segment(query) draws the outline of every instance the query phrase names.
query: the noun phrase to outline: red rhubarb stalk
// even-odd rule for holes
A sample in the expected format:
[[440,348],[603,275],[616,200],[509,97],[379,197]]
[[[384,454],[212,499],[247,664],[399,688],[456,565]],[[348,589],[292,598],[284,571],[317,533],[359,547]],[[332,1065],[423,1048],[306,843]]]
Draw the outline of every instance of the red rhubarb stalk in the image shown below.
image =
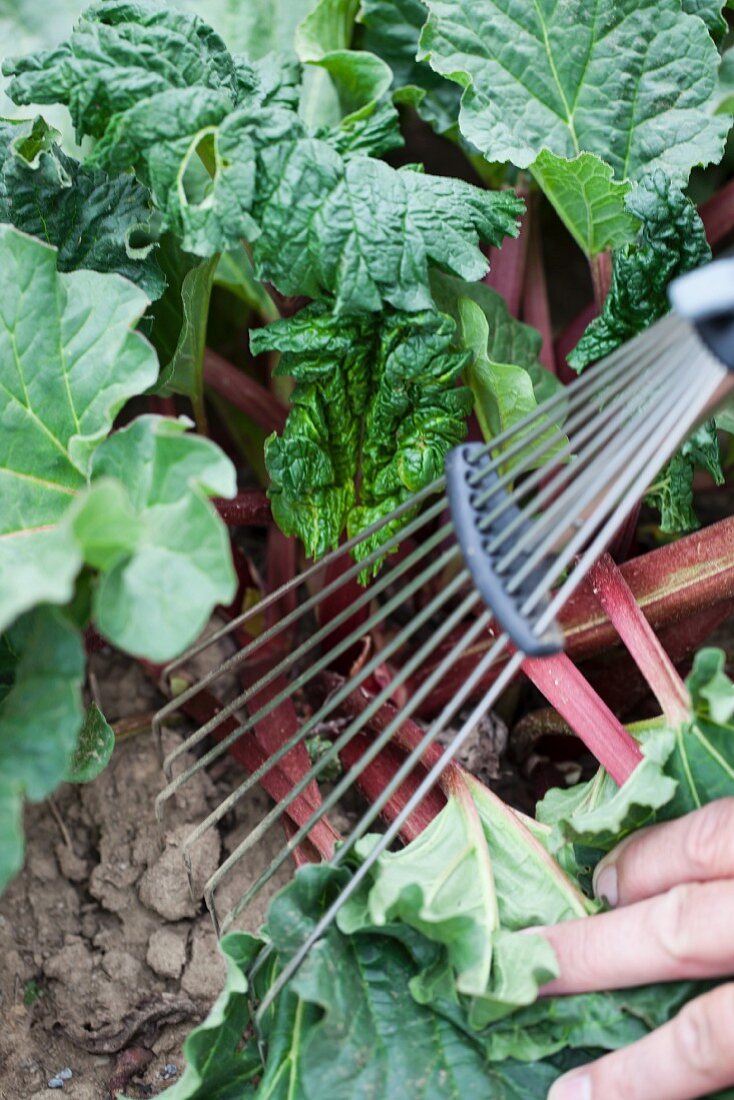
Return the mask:
[[642,758],[639,746],[565,653],[555,656],[538,659],[526,659],[523,663],[523,671],[554,707],[616,782],[621,786],[632,773]]
[[204,366],[204,383],[250,418],[255,423],[267,432],[282,432],[288,412],[283,405],[262,385],[214,351],[207,349]]
[[728,236],[734,232],[734,178],[700,206],[699,212],[703,222],[709,244],[713,249],[721,244]]
[[638,604],[622,573],[608,554],[604,554],[590,572],[588,580],[595,596],[638,666],[658,701],[666,718],[675,728],[690,716],[690,699],[685,685]]
[[[677,642],[665,641],[669,648],[685,656],[689,618],[720,608],[724,614],[734,599],[734,516],[661,548],[625,562],[619,569],[654,630],[661,632],[667,628],[679,635]],[[558,617],[565,634],[566,651],[576,662],[605,652],[619,642],[616,632],[587,582],[578,588]],[[494,639],[489,632],[460,658],[419,710],[421,717],[437,713],[484,655]],[[437,648],[436,652],[408,682],[409,691],[415,690],[458,642],[463,632],[461,628]],[[477,686],[474,697],[484,692],[502,670],[504,662],[499,660]],[[701,644],[699,635],[691,644]]]
[[256,489],[240,491],[234,499],[214,498],[213,503],[221,517],[228,526],[234,527],[239,526],[262,527],[269,526],[272,521],[272,514],[269,500],[263,491]]
[[531,223],[523,298],[523,320],[541,333],[542,341],[539,357],[541,363],[555,375],[556,371],[552,325],[545,273],[543,264],[542,243],[537,218]]
[[511,314],[515,317],[519,316],[524,283],[528,249],[530,221],[532,214],[528,193],[518,188],[518,195],[526,199],[528,206],[525,214],[521,219],[519,236],[515,238],[506,238],[501,247],[491,247],[488,253],[490,269],[484,279],[485,283],[502,295]]

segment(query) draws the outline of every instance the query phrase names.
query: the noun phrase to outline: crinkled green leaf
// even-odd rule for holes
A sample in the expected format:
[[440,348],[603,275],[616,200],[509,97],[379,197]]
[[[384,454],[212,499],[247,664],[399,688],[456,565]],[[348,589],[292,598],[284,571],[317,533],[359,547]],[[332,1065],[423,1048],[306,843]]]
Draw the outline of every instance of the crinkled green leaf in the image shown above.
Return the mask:
[[648,491],[645,500],[660,512],[660,530],[667,534],[683,534],[700,528],[700,523],[694,509],[693,488],[695,471],[698,466],[707,471],[718,485],[723,483],[724,475],[721,465],[719,444],[715,422],[711,420],[701,425],[666,465]]
[[102,571],[94,592],[93,611],[97,628],[118,647],[153,660],[163,660],[186,647],[201,631],[216,604],[229,604],[236,589],[226,529],[206,497],[234,495],[236,489],[233,465],[214,443],[186,432],[188,422],[144,415],[108,438],[94,455],[92,488],[80,502],[73,520],[74,531],[89,559]]
[[637,241],[615,253],[611,287],[600,316],[592,321],[581,340],[568,358],[573,368],[579,371],[592,362],[605,356],[669,311],[667,287],[672,279],[710,259],[710,251],[701,219],[691,201],[661,173],[657,172],[641,181],[626,198],[626,207],[642,224]]
[[96,704],[92,703],[86,712],[73,755],[67,766],[64,778],[66,782],[84,783],[93,780],[107,765],[114,749],[115,741],[114,732]]
[[[286,429],[281,437],[272,436],[266,447],[266,459],[272,482],[270,491],[275,519],[285,532],[300,537],[310,556],[320,556],[337,543],[345,526],[351,535],[365,528],[442,474],[446,451],[462,439],[472,396],[466,388],[454,384],[467,359],[452,347],[456,327],[448,316],[433,312],[406,315],[389,311],[380,317],[360,316],[345,319],[334,316],[322,306],[312,306],[291,318],[252,333],[252,351],[277,350],[284,354],[277,372],[292,375],[297,381]],[[377,545],[393,532],[383,530],[375,537]]]
[[611,166],[617,180],[634,179],[657,168],[681,183],[685,183],[692,167],[720,159],[728,125],[710,112],[716,85],[719,55],[702,20],[682,12],[679,0],[601,0],[595,5],[582,0],[561,4],[548,0],[519,5],[512,0],[426,0],[430,15],[421,37],[421,51],[435,70],[465,86],[459,123],[463,135],[491,161],[510,161],[518,167],[529,167],[544,148],[568,160],[583,152],[596,153]]
[[295,56],[295,35],[298,24],[314,6],[317,0],[170,0],[172,6],[197,15],[205,19],[224,40],[231,51],[244,54],[253,60],[263,58],[272,53],[284,57]]
[[716,111],[723,114],[734,115],[734,47],[730,46],[723,54],[719,72],[719,76],[716,99]]
[[531,165],[532,174],[581,249],[589,256],[630,243],[634,238],[640,222],[625,208],[625,198],[630,189],[629,181],[618,182],[613,179],[611,167],[595,153],[582,152],[569,161],[545,148]]
[[62,779],[74,749],[83,719],[81,688],[84,670],[84,648],[80,632],[56,609],[41,606],[21,617],[0,641],[3,649],[2,692],[0,699],[0,844],[0,890],[22,865],[23,847],[20,813],[23,797],[38,801],[50,794]]
[[433,307],[428,281],[430,264],[470,280],[481,278],[488,265],[478,246],[481,240],[498,242],[517,233],[516,218],[523,208],[512,192],[485,192],[456,178],[430,176],[411,169],[396,170],[383,163],[358,156],[344,160],[325,141],[305,138],[273,151],[266,170],[272,182],[260,216],[262,232],[255,245],[255,257],[261,276],[272,280],[283,293],[321,297],[334,294],[337,313],[377,311],[386,303],[402,310],[415,312]]
[[157,378],[158,366],[153,350],[134,329],[148,303],[141,290],[117,276],[86,271],[58,274],[54,249],[7,226],[0,226],[0,501],[0,627],[40,601],[67,602],[82,558],[68,529],[56,526],[87,481],[93,451],[110,430],[116,413],[130,396],[145,390]]
[[420,32],[429,14],[421,0],[362,0],[359,19],[366,27],[361,46],[384,60],[389,65],[393,75],[393,87],[396,100],[415,106],[421,116],[441,134],[457,127],[461,93],[455,84],[432,70],[428,64],[417,60]]
[[161,296],[165,283],[155,255],[155,232],[150,197],[144,188],[129,176],[112,178],[102,171],[87,167],[65,155],[55,142],[57,134],[38,117],[33,123],[0,123],[0,220],[41,239],[58,249],[58,270],[67,272],[82,268],[102,272],[115,272],[138,284],[151,300]]

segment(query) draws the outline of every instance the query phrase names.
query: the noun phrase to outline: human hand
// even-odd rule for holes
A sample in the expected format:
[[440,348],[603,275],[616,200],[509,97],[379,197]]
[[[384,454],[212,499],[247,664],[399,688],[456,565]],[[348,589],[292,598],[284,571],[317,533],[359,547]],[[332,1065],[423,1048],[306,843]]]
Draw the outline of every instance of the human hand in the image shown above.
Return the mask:
[[[734,974],[734,798],[720,799],[678,820],[641,830],[622,843],[599,864],[594,875],[594,891],[613,908],[610,912],[539,929],[554,948],[560,967],[560,977],[543,988],[542,994],[568,994],[627,987],[661,981],[716,978]],[[693,1100],[734,1084],[734,982],[719,986],[687,1004],[674,1019],[641,1040],[561,1077],[553,1086],[547,1100]]]

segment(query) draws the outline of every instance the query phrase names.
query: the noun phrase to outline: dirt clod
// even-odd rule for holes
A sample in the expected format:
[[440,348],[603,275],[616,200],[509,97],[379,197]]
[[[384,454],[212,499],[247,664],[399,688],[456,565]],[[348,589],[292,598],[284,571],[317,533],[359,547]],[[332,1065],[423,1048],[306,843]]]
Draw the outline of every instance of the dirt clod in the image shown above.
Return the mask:
[[147,964],[158,976],[176,979],[181,975],[186,959],[186,943],[185,936],[171,929],[162,928],[152,934],[146,957]]

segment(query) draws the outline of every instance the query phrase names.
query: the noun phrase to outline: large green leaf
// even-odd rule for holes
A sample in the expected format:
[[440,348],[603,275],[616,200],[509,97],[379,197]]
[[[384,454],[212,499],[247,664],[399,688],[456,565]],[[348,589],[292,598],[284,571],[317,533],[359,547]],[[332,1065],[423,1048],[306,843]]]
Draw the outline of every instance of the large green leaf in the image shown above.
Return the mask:
[[129,397],[146,389],[157,378],[158,368],[153,350],[134,329],[148,303],[142,291],[120,277],[84,271],[60,275],[56,269],[56,251],[8,226],[0,226],[0,449],[0,629],[23,611],[42,601],[64,602],[70,598],[82,557],[68,529],[56,527],[78,493],[86,487],[93,451],[110,429],[116,414]]
[[398,171],[381,162],[357,156],[344,160],[323,141],[302,138],[283,152],[262,216],[262,233],[255,245],[255,256],[262,275],[272,279],[283,293],[319,297],[334,293],[337,312],[377,311],[386,303],[407,311],[427,309],[433,305],[428,283],[429,265],[435,265],[468,280],[480,279],[488,265],[478,246],[481,241],[499,241],[517,232],[515,220],[522,208],[512,192],[486,192],[455,178],[429,176],[409,168]]
[[422,52],[436,70],[465,86],[459,125],[465,137],[491,161],[509,161],[520,167],[529,167],[544,148],[569,160],[584,151],[595,153],[611,166],[618,180],[637,178],[658,167],[677,180],[685,183],[693,166],[719,160],[728,127],[726,121],[711,115],[709,107],[716,88],[719,55],[702,20],[682,12],[679,0],[600,0],[595,5],[582,0],[559,4],[553,0],[519,3],[514,0],[425,0],[431,15],[421,37]]
[[59,250],[57,262],[59,270],[67,272],[82,268],[102,272],[115,272],[138,284],[150,299],[161,297],[165,283],[155,255],[155,230],[149,193],[132,178],[125,176],[113,179],[102,171],[85,167],[63,153],[54,140],[59,136],[39,118],[32,122],[13,124],[0,122],[0,220],[42,239]]
[[84,648],[80,632],[55,609],[42,606],[26,614],[0,640],[2,667],[0,673],[0,771],[0,891],[22,864],[23,846],[21,823],[21,807],[24,796],[36,802],[46,797],[62,779],[72,755],[83,718],[81,691],[84,668]]
[[726,0],[682,0],[683,11],[700,17],[706,25],[713,37],[717,39],[727,32],[727,22],[723,15],[722,8],[726,6]]
[[584,152],[569,161],[547,150],[542,151],[531,167],[533,175],[580,247],[590,257],[606,250],[619,247],[632,241],[639,226],[637,219],[626,209],[624,200],[630,189],[630,183],[613,181],[611,167],[593,153]]

